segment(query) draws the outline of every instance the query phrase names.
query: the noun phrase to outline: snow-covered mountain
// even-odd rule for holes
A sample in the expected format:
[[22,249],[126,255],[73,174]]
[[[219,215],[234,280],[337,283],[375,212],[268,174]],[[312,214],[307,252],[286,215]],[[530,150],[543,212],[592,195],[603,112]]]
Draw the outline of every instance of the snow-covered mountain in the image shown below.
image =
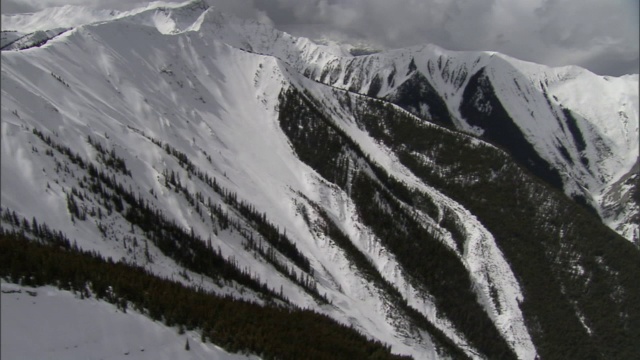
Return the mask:
[[167,359],[197,359],[240,360],[257,359],[257,357],[229,353],[209,343],[202,343],[198,334],[191,332],[180,335],[173,330],[151,320],[143,314],[132,312],[125,313],[105,301],[78,299],[74,294],[51,287],[35,289],[3,283],[1,293],[3,345],[0,350],[4,359],[49,359],[92,358],[100,355],[106,358]]
[[[634,354],[628,346],[638,339],[638,249],[602,225],[597,218],[555,190],[554,186],[592,206],[610,227],[630,240],[638,229],[638,75],[607,79],[577,68],[547,68],[492,53],[460,53],[427,46],[352,57],[347,46],[325,46],[278,31],[263,24],[231,17],[200,1],[176,5],[158,4],[126,13],[83,11],[83,18],[69,8],[14,18],[4,16],[2,42],[2,212],[61,231],[81,248],[145,267],[151,273],[219,294],[267,304],[257,289],[238,282],[221,282],[197,270],[159,239],[170,230],[184,232],[266,285],[291,305],[315,310],[391,346],[392,351],[417,358],[549,358],[598,354],[603,357]],[[141,220],[147,213],[158,216],[156,228]],[[199,249],[197,242],[175,247]],[[612,345],[606,336],[613,336],[623,344]],[[5,219],[4,228],[20,227]]]
[[[277,46],[288,41],[277,38],[266,40],[249,37],[245,40],[236,42],[236,47],[247,43],[246,50],[258,49],[283,59],[311,79],[339,88],[388,100],[425,119],[478,136],[507,150],[523,165],[572,197],[596,210],[606,224],[631,241],[638,237],[640,212],[638,202],[632,199],[636,189],[639,152],[638,97],[638,74],[616,78],[596,75],[576,66],[556,68],[521,61],[498,53],[486,52],[452,52],[430,45],[384,52],[366,56],[347,56],[308,43],[283,53]],[[219,37],[226,41],[226,34]]]

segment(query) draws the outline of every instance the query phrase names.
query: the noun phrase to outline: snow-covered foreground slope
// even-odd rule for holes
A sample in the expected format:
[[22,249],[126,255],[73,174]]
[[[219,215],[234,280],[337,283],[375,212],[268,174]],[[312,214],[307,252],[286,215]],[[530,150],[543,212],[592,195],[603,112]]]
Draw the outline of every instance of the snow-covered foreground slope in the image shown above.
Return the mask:
[[[322,47],[257,24],[229,18],[199,1],[180,6],[153,7],[103,19],[70,29],[35,48],[2,52],[2,207],[29,221],[33,219],[65,234],[82,248],[145,267],[154,274],[219,293],[262,303],[263,297],[239,283],[222,283],[199,273],[161,247],[154,232],[136,220],[135,203],[143,204],[194,239],[198,239],[294,305],[315,310],[390,345],[394,352],[424,359],[461,355],[479,359],[507,353],[521,359],[534,359],[538,354],[531,323],[538,315],[527,302],[533,288],[514,264],[522,259],[505,251],[505,236],[498,238],[479,215],[445,186],[430,184],[401,158],[406,148],[394,146],[364,123],[373,117],[383,128],[397,117],[423,121],[388,103],[389,119],[368,109],[370,98],[338,89],[343,88],[396,101],[402,98],[401,86],[418,69],[435,85],[456,126],[475,132],[458,111],[469,76],[494,62],[490,54],[451,56],[450,72],[429,70],[444,66],[428,59],[443,52],[435,47],[353,58],[337,47]],[[411,228],[425,237],[403,239],[421,258],[417,261],[382,234],[366,212],[376,204],[383,208],[378,219],[399,233]],[[479,176],[440,164],[442,143],[420,156],[453,183],[463,178],[471,188]],[[432,125],[422,125],[443,136],[456,136],[461,145],[502,154],[488,143]],[[314,162],[330,144],[314,144],[317,133],[340,145],[324,165]],[[270,239],[262,218],[293,242],[299,254]],[[371,200],[371,206],[363,206],[358,180],[382,187]],[[580,271],[585,256],[580,252],[553,274]],[[575,226],[559,219],[560,234],[549,231],[554,241],[563,241]],[[504,156],[488,170],[498,179],[508,167]],[[427,116],[440,104],[431,102],[415,109]],[[626,157],[615,166],[602,159],[602,169],[624,169]],[[449,269],[463,275],[458,283],[447,278]],[[431,274],[417,271],[421,263],[432,263]],[[375,93],[371,91],[375,78],[384,79]],[[398,221],[391,206],[395,206],[406,216]],[[345,167],[339,178],[331,178],[332,170]],[[433,254],[446,254],[447,263],[441,264]],[[541,246],[539,256],[556,253]],[[614,277],[606,259],[603,272]],[[577,304],[571,316],[582,316]],[[494,342],[504,347],[492,354]],[[421,50],[432,54],[419,61]],[[402,198],[407,192],[421,200]],[[290,113],[282,104],[293,103]],[[430,198],[431,208],[420,201]],[[552,93],[560,99],[562,88]],[[291,116],[296,125],[284,121]]]
[[[2,313],[0,354],[3,359],[63,359],[67,360],[99,358],[108,359],[200,359],[230,360],[257,359],[259,357],[231,354],[209,343],[202,343],[198,334],[190,331],[180,335],[177,328],[169,328],[133,310],[129,310],[125,313],[106,302],[93,299],[81,299],[69,292],[50,287],[31,288],[3,282],[1,286],[1,309]],[[189,350],[184,349],[189,342]]]

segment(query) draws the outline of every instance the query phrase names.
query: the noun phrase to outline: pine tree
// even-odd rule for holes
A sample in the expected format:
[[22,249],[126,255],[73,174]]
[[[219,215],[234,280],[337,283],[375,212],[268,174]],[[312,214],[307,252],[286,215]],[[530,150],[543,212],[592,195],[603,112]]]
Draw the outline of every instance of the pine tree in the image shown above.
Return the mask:
[[190,345],[188,339],[187,337],[185,345],[185,349],[186,351],[190,351]]

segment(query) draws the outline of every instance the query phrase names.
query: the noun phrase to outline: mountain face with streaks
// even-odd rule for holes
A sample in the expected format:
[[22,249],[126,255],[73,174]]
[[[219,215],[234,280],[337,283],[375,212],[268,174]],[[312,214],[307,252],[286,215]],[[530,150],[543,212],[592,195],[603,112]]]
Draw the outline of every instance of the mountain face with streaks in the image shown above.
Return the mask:
[[[278,31],[260,23],[234,18],[201,1],[169,6],[156,5],[128,12],[93,12],[76,7],[2,18],[2,231],[19,233],[46,244],[40,223],[74,241],[74,247],[140,267],[155,276],[260,305],[310,309],[390,347],[391,352],[419,359],[454,358],[520,359],[637,358],[640,339],[640,252],[636,246],[639,220],[638,161],[638,76],[600,77],[576,67],[550,68],[487,52],[451,52],[430,45],[353,57],[348,46],[325,46]],[[272,355],[245,350],[262,358]]]

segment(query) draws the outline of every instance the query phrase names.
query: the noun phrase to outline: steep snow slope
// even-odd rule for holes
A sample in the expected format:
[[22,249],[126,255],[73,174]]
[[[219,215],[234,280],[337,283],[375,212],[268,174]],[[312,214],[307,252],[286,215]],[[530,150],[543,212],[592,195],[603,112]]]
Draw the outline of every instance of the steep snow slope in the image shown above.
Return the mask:
[[[488,139],[515,154],[524,151],[531,153],[521,161],[526,166],[533,157],[539,156],[536,173],[545,178],[561,177],[550,182],[562,187],[567,195],[580,197],[599,212],[606,224],[630,240],[639,227],[637,222],[638,206],[634,202],[604,203],[602,199],[612,185],[631,172],[638,158],[638,75],[616,78],[602,77],[576,67],[552,68],[524,62],[496,53],[452,52],[431,45],[381,53],[367,56],[334,58],[318,71],[312,66],[304,73],[314,79],[338,87],[390,100],[420,116]],[[478,121],[478,115],[462,114],[460,108],[471,106],[480,114],[495,117],[489,98],[493,96],[509,117],[493,125],[486,121]],[[515,144],[509,144],[514,134],[530,144],[532,150],[524,150]],[[490,127],[514,126],[513,132],[486,133]],[[559,175],[545,175],[548,165]]]
[[[481,72],[493,94],[509,116],[508,125],[528,142],[540,161],[538,174],[544,178],[549,165],[558,175],[555,186],[562,186],[567,195],[580,198],[598,211],[606,224],[630,240],[639,225],[631,219],[638,217],[638,206],[633,202],[604,203],[603,198],[609,189],[624,176],[630,174],[638,156],[638,77],[633,75],[616,78],[599,76],[577,67],[552,68],[522,61],[493,52],[453,52],[431,45],[396,50],[365,56],[351,57],[342,47],[317,45],[307,39],[297,38],[255,22],[236,19],[208,8],[194,26],[220,40],[246,50],[275,56],[310,78],[337,87],[390,100],[423,117],[481,136],[489,125],[481,125],[461,114],[460,109],[464,104],[463,96],[469,86],[472,77]],[[175,22],[185,17],[184,11],[174,9],[163,14]],[[515,153],[523,150],[507,144],[507,139],[487,138]],[[482,107],[477,98],[473,104]],[[532,159],[523,159],[525,166]]]
[[[117,213],[100,220],[81,221],[68,215],[66,199],[72,188],[79,186],[81,169],[66,161],[46,154],[46,147],[30,130],[36,128],[86,158],[96,159],[97,153],[87,141],[90,136],[123,158],[133,174],[129,177],[118,173],[116,178],[187,229],[191,229],[203,239],[210,237],[225,256],[233,256],[240,268],[246,268],[274,289],[281,289],[293,303],[328,313],[340,321],[350,323],[371,336],[390,343],[395,350],[422,358],[434,357],[435,353],[425,331],[404,333],[408,319],[389,319],[385,309],[389,306],[383,296],[357,274],[351,272],[344,257],[312,236],[308,227],[297,214],[294,200],[298,191],[317,202],[321,201],[327,185],[295,157],[276,123],[274,109],[280,88],[286,84],[277,60],[240,51],[210,40],[196,32],[177,36],[164,36],[152,28],[127,22],[113,23],[75,28],[42,47],[19,52],[3,52],[3,95],[2,205],[26,218],[34,217],[76,240],[82,248],[100,251],[103,255],[139,262],[161,275],[178,277],[179,267],[152,248],[153,262],[146,261],[140,249],[131,251],[126,238],[143,236]],[[200,182],[189,177],[151,138],[158,139],[178,149],[200,168],[217,177],[220,184],[237,193],[297,240],[296,245],[312,262],[320,293],[326,294],[336,306],[320,307],[302,289],[244,247],[242,238],[235,232],[219,231],[217,237],[213,232],[215,225],[199,216],[180,195],[163,186],[163,168],[177,169],[182,180],[193,191],[206,191]],[[87,195],[81,203],[81,207],[104,209],[98,201]],[[193,283],[208,282],[192,274]],[[107,225],[106,236],[98,229]]]
[[85,6],[75,5],[67,5],[56,7],[52,7],[33,13],[1,14],[1,28],[3,31],[8,30],[26,33],[49,30],[55,28],[66,28],[75,27],[87,24],[116,19],[159,7],[170,8],[182,7],[182,4],[171,2],[154,1],[145,6],[128,11],[106,10],[101,10]]
[[638,229],[638,223],[631,220],[638,215],[638,205],[632,201],[619,201],[613,214],[604,210],[612,204],[605,204],[603,198],[613,185],[631,172],[639,157],[638,96],[638,75],[615,78],[598,76],[578,67],[548,68],[502,56],[507,64],[512,65],[517,74],[504,77],[504,70],[508,66],[500,66],[500,70],[493,70],[492,81],[494,88],[499,89],[502,102],[511,116],[541,156],[549,161],[563,175],[564,189],[567,194],[573,196],[583,196],[600,214],[609,226],[631,240]]
[[[241,49],[277,57],[312,79],[345,89],[388,99],[422,117],[481,136],[486,133],[486,126],[459,113],[465,101],[463,95],[472,77],[480,71],[509,118],[505,120],[512,129],[508,134],[488,134],[487,139],[516,154],[523,153],[521,163],[526,166],[530,163],[534,172],[564,190],[566,194],[594,208],[609,226],[630,240],[640,231],[637,219],[640,215],[637,202],[612,200],[633,198],[633,181],[622,187],[618,185],[625,178],[638,176],[632,169],[638,158],[638,77],[632,75],[619,78],[601,77],[576,67],[552,68],[517,60],[500,54],[488,52],[453,52],[430,45],[356,57],[350,55],[346,46],[316,44],[306,38],[297,38],[254,21],[243,20],[221,13],[202,0],[181,4],[151,5],[146,8],[121,13],[81,9],[86,16],[70,16],[71,7],[56,8],[60,16],[50,17],[43,13],[7,17],[3,28],[29,32],[117,18],[128,18],[131,22],[147,24],[166,34],[194,30]],[[529,144],[525,147],[509,143],[514,134]],[[483,106],[475,98],[474,105]]]
[[[114,21],[74,28],[39,48],[3,53],[2,86],[3,138],[2,161],[2,205],[28,219],[33,217],[73,237],[82,248],[96,250],[105,255],[140,263],[161,275],[179,278],[180,268],[151,246],[153,262],[146,260],[140,248],[132,250],[126,239],[144,236],[116,213],[101,220],[80,221],[67,214],[67,194],[80,183],[80,167],[47,155],[45,146],[31,131],[34,127],[88,159],[100,158],[87,137],[115,150],[131,170],[132,176],[115,173],[115,177],[177,222],[205,239],[209,237],[225,256],[233,256],[240,268],[246,268],[296,304],[317,309],[391,344],[395,350],[422,358],[438,356],[426,332],[409,328],[410,318],[390,316],[393,307],[378,288],[350,269],[347,259],[328,240],[315,234],[299,215],[299,205],[307,199],[324,207],[357,242],[356,246],[375,264],[378,271],[400,291],[405,301],[417,309],[472,356],[475,352],[451,322],[442,317],[423,291],[413,287],[391,253],[385,253],[376,237],[360,223],[346,194],[331,187],[312,170],[298,160],[278,126],[276,108],[278,93],[292,81],[302,88],[313,89],[318,97],[326,97],[330,90],[285,69],[278,59],[242,51],[211,39],[200,27],[190,27],[183,20],[183,27],[199,30],[172,35],[156,9]],[[202,217],[179,195],[164,186],[163,169],[177,169],[180,178],[191,191],[206,191],[197,179],[193,179],[150,139],[160,140],[183,152],[198,167],[217,178],[220,184],[238,194],[296,240],[296,246],[311,260],[320,294],[325,294],[335,306],[320,306],[301,288],[245,248],[241,235],[227,231],[212,232],[217,226]],[[443,206],[458,213],[470,235],[470,251],[459,255],[476,279],[478,298],[521,358],[534,358],[535,352],[517,305],[522,296],[507,265],[488,232],[460,206],[424,186],[399,165],[392,155],[337,113],[333,118],[366,146],[366,151],[389,171],[440,198]],[[230,291],[190,273],[192,282],[226,294]],[[486,281],[499,285],[499,305],[492,302]],[[100,202],[85,195],[81,207],[101,208]],[[155,20],[146,25],[135,20],[144,16]],[[496,313],[496,306],[512,310]],[[107,225],[106,235],[99,229]]]
[[[333,109],[332,117],[350,137],[356,140],[363,150],[398,179],[411,187],[430,196],[439,207],[440,218],[432,219],[426,213],[421,213],[424,226],[433,228],[442,234],[443,240],[451,250],[457,252],[472,278],[479,300],[496,323],[504,336],[522,358],[535,358],[535,350],[525,325],[519,306],[523,296],[514,275],[492,236],[476,218],[462,206],[421,181],[399,162],[391,150],[374,141],[367,132],[359,127],[352,112],[344,108],[343,102],[336,103],[334,90],[324,87],[313,87],[309,81],[305,81],[312,94],[329,109]],[[374,236],[363,237],[363,233],[357,229],[362,225],[347,222],[346,233],[360,239],[362,251],[366,253],[373,259],[381,274],[400,289],[409,288],[404,295],[415,308],[424,310],[429,318],[438,321],[434,316],[433,306],[419,298],[419,294],[398,274],[400,267],[392,260],[379,255],[379,243]],[[447,211],[453,212],[456,222],[463,226],[466,240],[463,252],[458,249],[450,231],[441,226],[442,216]],[[498,291],[498,299],[492,299],[490,284],[496,284]],[[359,96],[345,95],[351,97],[350,103],[358,105]],[[346,217],[344,209],[334,215],[342,219]],[[378,243],[371,244],[372,239]],[[506,311],[499,311],[500,307]]]
[[[419,179],[399,162],[398,155],[358,125],[356,111],[344,103],[363,105],[367,97],[336,90],[342,88],[400,102],[409,89],[401,86],[413,80],[425,93],[438,95],[439,101],[406,103],[408,109],[427,117],[447,115],[455,126],[480,134],[484,130],[467,122],[459,112],[470,77],[483,68],[503,101],[523,75],[512,66],[511,77],[499,75],[502,60],[489,53],[454,53],[428,46],[363,57],[346,57],[343,48],[316,45],[255,23],[231,18],[197,1],[183,6],[153,7],[119,16],[109,21],[75,27],[39,47],[2,53],[2,206],[29,220],[34,217],[76,240],[79,246],[115,258],[138,263],[157,274],[222,293],[259,301],[256,294],[239,285],[227,286],[183,269],[149,242],[150,257],[136,242],[146,242],[145,234],[117,211],[111,213],[96,195],[82,189],[75,199],[88,214],[99,210],[107,216],[88,215],[84,221],[69,213],[69,194],[81,187],[88,172],[34,135],[34,128],[105,170],[132,193],[201,239],[211,239],[212,246],[297,306],[308,307],[329,315],[391,345],[394,351],[422,359],[447,356],[441,339],[415,323],[380,284],[359,272],[338,242],[317,229],[326,224],[325,212],[373,267],[375,273],[399,293],[403,304],[413,307],[461,351],[471,358],[484,357],[464,332],[436,306],[434,295],[415,283],[394,255],[364,222],[348,191],[328,182],[298,157],[279,122],[280,93],[295,88],[319,104],[317,110],[357,143],[366,156],[411,189],[427,195],[437,204],[437,217],[412,208],[422,227],[432,230],[467,271],[477,301],[518,358],[533,359],[538,355],[521,309],[526,296],[495,238],[470,211]],[[295,242],[296,247],[308,258],[313,271],[307,272],[278,251],[275,256],[297,274],[304,274],[330,303],[326,304],[247,245],[250,239],[263,239],[252,223],[168,149],[167,145],[184,155],[196,170],[202,171],[257,210]],[[226,229],[205,210],[207,199],[219,204],[238,226]],[[123,159],[131,174],[110,168],[95,143]],[[530,109],[545,114],[562,111],[523,85],[537,105]],[[460,226],[464,239],[460,248],[450,228],[443,225],[445,214]],[[602,161],[601,171],[625,167],[626,159],[619,163]],[[352,156],[355,167],[366,168],[365,157]],[[524,135],[542,138],[545,133],[533,128]],[[464,136],[479,147],[488,147],[487,143]],[[185,192],[172,184],[174,173]],[[577,160],[580,152],[573,146],[570,153]]]
[[[198,334],[189,331],[180,336],[177,328],[169,328],[133,310],[124,313],[111,304],[93,299],[80,299],[71,293],[51,287],[31,288],[8,283],[1,283],[1,301],[2,321],[0,354],[3,359],[80,359],[103,358],[152,359],[208,359],[225,360],[258,359],[258,357],[231,354],[209,343],[202,343]],[[190,350],[184,350],[188,341]]]
[[[391,51],[365,56],[355,57],[348,54],[345,47],[318,45],[305,38],[296,38],[257,22],[238,19],[219,12],[196,0],[186,12],[183,8],[165,10],[162,15],[176,24],[194,16],[193,9],[204,11],[194,25],[202,32],[241,49],[274,56],[284,61],[309,78],[340,88],[387,99],[425,118],[481,136],[486,130],[460,113],[466,91],[472,77],[480,71],[485,75],[493,92],[515,126],[514,130],[529,143],[535,153],[522,160],[525,167],[530,161],[539,162],[534,172],[544,178],[561,177],[555,181],[569,196],[578,197],[598,211],[606,224],[630,240],[640,229],[636,219],[640,216],[637,202],[621,201],[613,204],[604,200],[607,193],[621,191],[628,194],[628,187],[622,189],[613,185],[633,173],[633,166],[639,157],[638,92],[638,75],[632,75],[616,78],[599,76],[577,67],[552,68],[519,60],[494,52],[456,52],[429,45]],[[487,138],[515,154],[524,150],[510,143],[499,135]],[[547,174],[549,165],[559,175]],[[187,26],[172,28],[176,32]]]

